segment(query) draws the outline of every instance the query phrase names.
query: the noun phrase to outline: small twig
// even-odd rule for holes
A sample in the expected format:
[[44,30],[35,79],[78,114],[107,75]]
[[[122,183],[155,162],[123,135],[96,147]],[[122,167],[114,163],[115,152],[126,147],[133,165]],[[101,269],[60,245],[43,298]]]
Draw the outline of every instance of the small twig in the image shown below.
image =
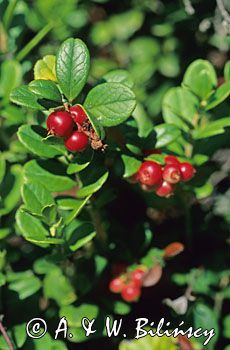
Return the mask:
[[4,327],[2,323],[2,321],[0,321],[0,331],[2,334],[9,348],[9,350],[15,350],[13,345]]
[[192,5],[190,0],[183,0],[184,5],[185,9],[185,10],[189,15],[193,15],[195,12],[195,10]]
[[222,16],[227,23],[230,23],[230,15],[226,9],[225,8],[223,0],[216,0],[217,6]]

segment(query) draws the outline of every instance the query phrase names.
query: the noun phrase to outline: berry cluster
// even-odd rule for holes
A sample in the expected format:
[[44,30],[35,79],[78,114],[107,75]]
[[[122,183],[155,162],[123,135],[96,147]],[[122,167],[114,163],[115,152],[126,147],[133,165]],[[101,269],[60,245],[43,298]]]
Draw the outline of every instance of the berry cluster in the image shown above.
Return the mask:
[[87,124],[87,116],[83,108],[79,105],[76,105],[69,108],[69,111],[57,111],[52,113],[48,116],[47,123],[47,128],[49,133],[57,137],[63,138],[65,141],[65,146],[69,151],[74,152],[80,152],[86,149],[88,145],[89,141],[89,137],[85,131],[85,124]]
[[132,271],[133,272],[128,272],[111,280],[109,287],[110,291],[114,293],[120,293],[124,301],[131,302],[137,301],[140,297],[141,295],[141,291],[143,276],[144,276],[146,272],[146,268],[142,266],[141,266]]
[[164,158],[165,162],[165,166],[162,166],[158,163],[154,161],[149,160],[142,163],[137,173],[134,175],[132,181],[139,182],[144,190],[154,190],[157,195],[161,197],[168,197],[173,194],[176,184],[180,182],[180,181],[185,182],[189,181],[194,175],[196,171],[194,167],[188,162],[180,162],[175,156],[169,155]]

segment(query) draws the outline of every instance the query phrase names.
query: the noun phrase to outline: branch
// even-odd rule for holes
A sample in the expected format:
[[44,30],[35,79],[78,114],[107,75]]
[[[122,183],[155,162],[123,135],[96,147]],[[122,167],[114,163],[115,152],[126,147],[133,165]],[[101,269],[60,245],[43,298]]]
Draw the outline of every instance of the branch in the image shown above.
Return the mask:
[[216,0],[217,6],[222,16],[227,23],[230,23],[230,15],[226,9],[225,8],[223,0]]
[[5,340],[9,348],[9,350],[15,350],[13,345],[3,325],[1,319],[0,322],[0,332],[2,333],[3,337]]

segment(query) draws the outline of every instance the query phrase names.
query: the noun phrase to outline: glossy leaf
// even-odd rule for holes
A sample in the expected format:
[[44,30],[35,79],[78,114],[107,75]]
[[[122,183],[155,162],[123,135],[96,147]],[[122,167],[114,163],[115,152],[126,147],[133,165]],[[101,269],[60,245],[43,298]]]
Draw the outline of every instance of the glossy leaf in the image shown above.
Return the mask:
[[163,104],[162,109],[163,113],[163,117],[166,123],[173,124],[186,131],[189,131],[189,126],[193,123],[193,119],[196,118],[198,107],[199,109],[199,102],[197,98],[189,91],[185,89],[180,87],[171,88],[166,94],[163,100]]
[[193,133],[193,138],[196,139],[201,139],[213,136],[224,133],[225,132],[225,128],[230,126],[230,118],[228,117],[224,118],[223,118],[213,121],[208,121],[206,125],[202,125],[202,127],[200,127],[194,130]]
[[19,128],[18,133],[18,137],[21,143],[31,152],[35,154],[40,157],[48,158],[52,158],[58,155],[62,155],[65,154],[66,150],[65,151],[64,145],[58,144],[57,145],[53,144],[49,144],[44,142],[44,137],[48,136],[47,135],[47,131],[43,128],[39,126],[23,125]]
[[127,178],[133,175],[137,172],[141,165],[141,161],[136,159],[136,158],[128,156],[124,154],[124,155],[121,156],[124,168],[124,172],[123,177],[126,178]]
[[183,84],[191,90],[197,96],[202,99],[202,100],[207,98],[212,91],[216,87],[217,83],[217,80],[216,73],[213,66],[212,65],[209,61],[199,59],[191,63],[189,67],[188,67],[184,76],[183,83]]
[[20,199],[20,190],[22,183],[23,178],[22,177],[22,168],[20,165],[16,164],[11,166],[10,170],[7,171],[3,181],[0,185],[0,189],[1,197],[2,201],[0,209],[0,217],[6,215],[12,211],[17,205]]
[[97,86],[92,89],[87,96],[84,105],[87,111],[97,118],[100,123],[104,126],[110,127],[111,126],[115,126],[123,122],[130,116],[134,109],[136,104],[135,100],[135,96],[133,92],[127,87],[119,83],[105,83]]
[[45,108],[40,104],[38,103],[38,99],[36,95],[31,91],[30,90],[28,86],[24,85],[20,86],[20,87],[13,89],[10,95],[10,97],[11,101],[18,105],[29,108],[38,110],[42,110]]
[[174,141],[179,137],[181,136],[181,132],[179,128],[176,126],[172,124],[168,124],[164,123],[166,124],[161,124],[154,127],[154,131],[156,132],[157,136],[157,141],[155,147],[156,148],[162,148],[168,145]]
[[49,191],[41,184],[38,182],[34,181],[30,181],[28,182],[23,184],[22,191],[22,196],[27,210],[34,214],[38,214],[41,215],[44,208],[51,205],[54,205],[55,203],[53,198]]
[[75,181],[74,181],[68,177],[60,175],[56,175],[56,174],[47,170],[43,167],[41,161],[40,163],[35,160],[32,160],[27,163],[24,168],[24,174],[27,179],[33,181],[34,177],[50,191],[55,193],[55,191],[59,192],[71,189],[72,188],[76,185]]
[[80,222],[76,223],[74,231],[73,231],[69,237],[66,237],[68,244],[69,248],[73,251],[75,251],[79,249],[83,246],[85,245],[93,239],[96,235],[95,229],[91,223],[86,223],[78,221]]
[[75,39],[71,38],[66,40],[61,46],[57,54],[56,72],[57,76],[58,82],[65,96],[71,101],[78,96],[81,91],[86,83],[88,77],[90,65],[90,59],[88,50],[84,42],[79,39]]
[[7,275],[7,280],[9,284],[9,289],[14,291],[18,293],[20,298],[18,299],[23,300],[29,297],[37,292],[41,287],[41,281],[34,275],[32,271],[28,270],[24,272],[20,272],[16,273],[12,272]]
[[50,100],[55,101],[57,105],[61,105],[62,103],[62,97],[60,92],[57,86],[53,81],[47,80],[33,80],[29,85],[29,89],[40,98],[42,98]]
[[208,110],[210,110],[216,107],[217,106],[230,96],[230,81],[228,81],[220,86],[210,97],[210,98],[205,109]]

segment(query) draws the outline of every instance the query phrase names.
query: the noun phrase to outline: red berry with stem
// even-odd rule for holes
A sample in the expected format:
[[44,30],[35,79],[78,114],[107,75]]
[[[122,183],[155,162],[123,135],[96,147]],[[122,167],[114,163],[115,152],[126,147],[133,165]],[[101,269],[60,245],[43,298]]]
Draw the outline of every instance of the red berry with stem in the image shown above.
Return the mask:
[[128,283],[122,290],[121,295],[123,299],[124,300],[128,302],[132,302],[137,301],[140,297],[141,293],[141,289],[134,283]]
[[114,279],[110,282],[109,287],[110,291],[114,293],[120,293],[122,290],[124,286],[124,282],[122,278],[120,277],[118,277]]
[[138,286],[140,287],[142,284],[142,280],[145,273],[145,269],[141,267],[138,268],[132,272],[131,273],[130,277],[133,282]]
[[73,119],[75,123],[81,125],[86,121],[87,117],[87,115],[83,108],[79,105],[74,105],[76,106],[72,106],[69,110]]
[[165,157],[165,162],[166,164],[170,164],[179,165],[180,163],[181,162],[177,159],[178,158],[172,155],[169,155]]
[[153,161],[145,161],[145,163],[144,161],[139,169],[138,174],[138,176],[139,180],[142,184],[150,186],[153,186],[159,183],[162,179],[162,171],[161,166],[157,163]]
[[74,123],[70,113],[69,113],[65,111],[57,111],[59,112],[54,112],[49,115],[47,119],[47,128],[50,133],[58,137],[68,137],[72,132],[74,127]]
[[193,164],[187,163],[189,162],[185,162],[180,164],[180,169],[183,183],[184,182],[186,182],[192,179],[192,178],[195,174],[196,170],[195,169],[192,165]]
[[168,182],[172,184],[174,184],[178,183],[181,179],[181,174],[179,166],[173,164],[169,164],[164,167],[163,174],[163,179]]
[[88,144],[88,138],[83,132],[75,131],[65,140],[65,146],[69,151],[74,152],[80,152],[86,149],[86,148]]
[[156,194],[161,197],[168,197],[172,195],[174,191],[175,187],[174,185],[167,182],[168,181],[164,181],[161,183],[162,184],[158,186],[156,190]]

